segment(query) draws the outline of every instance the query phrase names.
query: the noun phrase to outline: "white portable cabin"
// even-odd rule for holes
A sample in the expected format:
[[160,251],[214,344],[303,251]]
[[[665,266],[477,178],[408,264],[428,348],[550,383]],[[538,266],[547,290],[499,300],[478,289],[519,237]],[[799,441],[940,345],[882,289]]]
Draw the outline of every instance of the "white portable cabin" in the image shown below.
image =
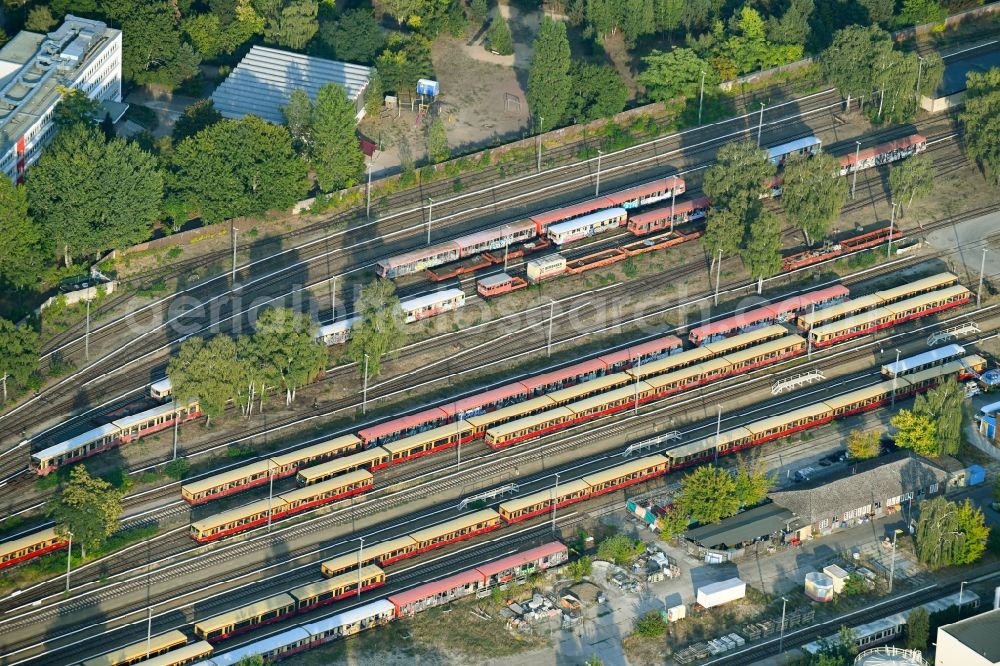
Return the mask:
[[526,262],[526,273],[529,281],[536,284],[542,280],[562,274],[566,269],[566,258],[559,254],[550,254]]
[[746,583],[738,578],[733,578],[700,587],[697,591],[697,603],[705,608],[710,608],[724,604],[742,598],[746,595]]

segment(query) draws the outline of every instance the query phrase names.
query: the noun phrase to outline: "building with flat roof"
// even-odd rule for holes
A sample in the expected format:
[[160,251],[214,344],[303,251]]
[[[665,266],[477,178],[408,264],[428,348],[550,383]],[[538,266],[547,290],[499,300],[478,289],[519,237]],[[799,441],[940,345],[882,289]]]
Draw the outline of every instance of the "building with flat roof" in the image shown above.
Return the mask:
[[41,149],[54,135],[53,112],[61,97],[60,88],[78,88],[93,100],[121,102],[121,32],[107,27],[103,22],[67,15],[62,26],[46,35],[23,30],[0,49],[0,168],[7,177],[23,183],[26,168],[38,159]]
[[1000,610],[995,609],[957,622],[939,627],[937,633],[935,666],[994,666],[1000,663]]
[[255,45],[237,66],[213,93],[212,100],[216,109],[226,118],[238,119],[251,114],[275,124],[285,124],[285,119],[280,107],[287,105],[293,90],[303,89],[314,102],[319,90],[324,84],[333,83],[343,86],[350,101],[354,102],[359,121],[365,113],[363,96],[372,75],[371,67],[335,61]]

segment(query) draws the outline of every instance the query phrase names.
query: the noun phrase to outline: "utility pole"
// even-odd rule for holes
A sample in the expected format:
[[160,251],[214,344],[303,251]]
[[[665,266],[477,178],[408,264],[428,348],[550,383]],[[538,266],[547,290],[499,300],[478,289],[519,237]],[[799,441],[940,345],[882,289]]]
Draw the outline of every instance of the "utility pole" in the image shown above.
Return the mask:
[[981,294],[983,283],[985,266],[986,254],[988,250],[985,246],[982,249],[982,255],[981,266],[977,290],[977,295],[976,299],[977,307],[979,307],[981,302]]
[[152,613],[152,606],[148,606],[147,629],[146,652],[146,657],[148,660],[151,650],[151,635]]
[[853,165],[853,170],[851,192],[851,200],[855,199],[855,195],[857,175],[859,168],[859,155],[861,143],[860,141],[856,141],[856,148],[855,161]]
[[536,162],[536,169],[539,174],[541,170],[541,155],[542,149],[541,138],[542,128],[544,125],[544,117],[540,116],[539,130],[536,136],[536,151],[537,155]]
[[599,196],[600,181],[601,167],[601,159],[603,152],[598,148],[597,170],[596,177],[595,196]]
[[427,233],[427,244],[430,245],[431,239],[432,211],[433,209],[433,199],[430,197],[428,197],[428,210]]
[[811,303],[811,315],[808,335],[807,344],[807,360],[811,360],[812,346],[813,342],[813,338],[812,334],[814,325],[815,303]]
[[175,394],[174,399],[174,417],[173,440],[173,453],[172,460],[177,460],[177,452],[179,433],[179,423],[181,416],[178,410],[178,404]]
[[634,414],[637,415],[639,407],[639,387],[641,364],[642,359],[639,357],[635,366],[636,370],[635,382],[634,383],[635,388],[634,395]]
[[701,75],[701,82],[699,102],[698,125],[701,125],[702,119],[703,102],[704,96],[705,70],[702,70]]
[[961,618],[962,607],[964,595],[964,587],[967,583],[967,581],[961,581],[960,588],[959,598],[958,603],[958,608],[959,618]]
[[900,350],[896,349],[896,366],[894,366],[893,380],[892,385],[891,406],[893,406],[895,401],[897,384],[897,378],[899,373],[899,369],[898,365],[900,357]]
[[894,567],[896,556],[896,546],[898,534],[902,531],[897,529],[894,530],[892,548],[890,571],[890,576],[888,590],[888,594],[892,593],[894,577]]
[[779,643],[779,655],[783,653],[783,638],[785,627],[785,616],[787,601],[786,597],[782,597],[783,604],[782,609],[782,616],[780,628]]
[[548,328],[547,341],[547,356],[551,356],[552,330],[553,321],[554,317],[554,309],[555,301],[550,299],[550,312]]
[[231,282],[234,290],[236,286],[236,259],[237,245],[236,245],[238,229],[233,224],[232,229],[232,263]]
[[718,255],[716,271],[716,281],[714,299],[714,305],[718,305],[719,286],[721,277],[721,270],[722,252],[721,248],[718,252]]
[[765,107],[765,103],[761,102],[760,105],[761,106],[760,113],[758,130],[757,139],[757,147],[760,149],[763,118],[763,115]]
[[889,237],[887,245],[887,258],[891,256],[892,237],[893,235],[894,221],[897,204],[897,202],[892,201],[892,209],[890,222]]
[[677,180],[675,175],[673,182],[671,201],[670,220],[670,232],[673,233],[675,220],[674,221]]
[[333,276],[331,291],[330,293],[331,309],[331,323],[336,322],[336,291],[337,275]]
[[271,461],[269,457],[268,462],[269,492],[268,501],[269,509],[268,513],[267,530],[269,533],[271,530],[273,507],[272,509],[273,499],[273,486],[274,476],[271,467]]
[[716,432],[715,441],[714,464],[717,464],[718,458],[720,441],[721,437],[721,421],[722,411],[721,404],[717,404],[717,427]]
[[90,319],[90,307],[91,301],[87,299],[86,304],[86,313],[85,336],[85,356],[87,361],[90,361],[89,350]]
[[363,379],[363,414],[366,414],[367,400],[368,374],[368,370],[369,356],[367,353],[365,355]]
[[918,73],[915,91],[915,102],[918,112],[920,108],[920,84],[921,80],[922,68],[925,58],[922,56],[918,56]]
[[362,576],[361,572],[363,559],[363,553],[364,537],[360,535],[359,539],[360,543],[358,557],[358,587],[357,596],[360,597],[362,592]]
[[68,594],[70,590],[71,555],[72,551],[72,545],[73,533],[70,531],[68,531],[67,565],[65,592]]
[[551,528],[553,535],[556,533],[556,510],[558,502],[558,489],[560,474],[556,473],[555,475],[556,479],[552,502],[551,524]]
[[375,158],[369,159],[368,168],[368,174],[366,194],[366,220],[370,221],[371,188],[372,170],[372,164]]

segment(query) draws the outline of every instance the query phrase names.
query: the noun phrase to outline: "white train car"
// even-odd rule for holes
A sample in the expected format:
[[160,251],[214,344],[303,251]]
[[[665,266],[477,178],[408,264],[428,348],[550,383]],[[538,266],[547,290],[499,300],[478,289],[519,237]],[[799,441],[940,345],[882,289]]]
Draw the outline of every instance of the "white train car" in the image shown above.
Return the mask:
[[593,236],[623,226],[628,218],[626,208],[616,207],[595,212],[567,221],[551,225],[548,229],[547,234],[554,243],[561,245]]
[[403,311],[405,320],[408,323],[431,317],[460,308],[465,304],[465,294],[461,289],[453,288],[402,301],[400,305]]

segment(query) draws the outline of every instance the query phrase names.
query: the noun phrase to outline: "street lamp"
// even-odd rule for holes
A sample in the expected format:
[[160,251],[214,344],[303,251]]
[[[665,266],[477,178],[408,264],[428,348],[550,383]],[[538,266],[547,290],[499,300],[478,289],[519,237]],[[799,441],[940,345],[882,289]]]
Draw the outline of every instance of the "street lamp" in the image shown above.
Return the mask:
[[368,375],[369,354],[365,353],[364,356],[363,388],[363,414],[366,414],[367,404]]
[[362,592],[362,572],[363,553],[364,537],[359,535],[359,541],[360,543],[358,557],[358,587],[357,596],[360,597]]
[[601,158],[603,154],[602,150],[598,149],[597,170],[596,177],[595,196],[599,196],[600,181],[601,169]]
[[857,175],[859,168],[859,155],[861,143],[858,139],[856,142],[856,149],[855,160],[853,166],[854,171],[853,171],[851,191],[851,199],[853,200],[855,197]]
[[560,476],[560,473],[555,473],[555,487],[553,492],[552,507],[552,513],[551,517],[552,523],[551,527],[553,535],[555,534],[556,528],[556,510],[558,502],[558,488]]
[[68,537],[67,560],[67,565],[66,582],[65,591],[68,595],[70,588],[70,582],[71,560],[72,544],[73,534],[71,531],[67,531]]
[[904,531],[895,528],[893,536],[890,571],[890,575],[888,593],[892,593],[894,578],[894,567],[896,556],[897,536]]
[[896,364],[894,367],[892,387],[891,402],[891,406],[894,406],[895,399],[896,395],[897,379],[899,372],[899,368],[900,350],[896,349]]
[[757,146],[759,149],[761,142],[761,136],[763,119],[763,115],[765,107],[765,103],[761,101],[760,106],[760,113],[758,130],[757,139]]
[[892,204],[892,209],[890,222],[889,235],[887,246],[887,258],[891,256],[891,249],[894,225],[894,221],[896,210],[898,203],[893,201]]
[[780,628],[779,643],[779,654],[783,654],[783,638],[785,627],[785,619],[787,600],[785,597],[782,597],[783,604],[782,607],[782,615]]
[[958,603],[958,608],[959,618],[961,618],[962,606],[963,601],[964,587],[967,583],[967,581],[961,581],[960,588],[959,598]]

